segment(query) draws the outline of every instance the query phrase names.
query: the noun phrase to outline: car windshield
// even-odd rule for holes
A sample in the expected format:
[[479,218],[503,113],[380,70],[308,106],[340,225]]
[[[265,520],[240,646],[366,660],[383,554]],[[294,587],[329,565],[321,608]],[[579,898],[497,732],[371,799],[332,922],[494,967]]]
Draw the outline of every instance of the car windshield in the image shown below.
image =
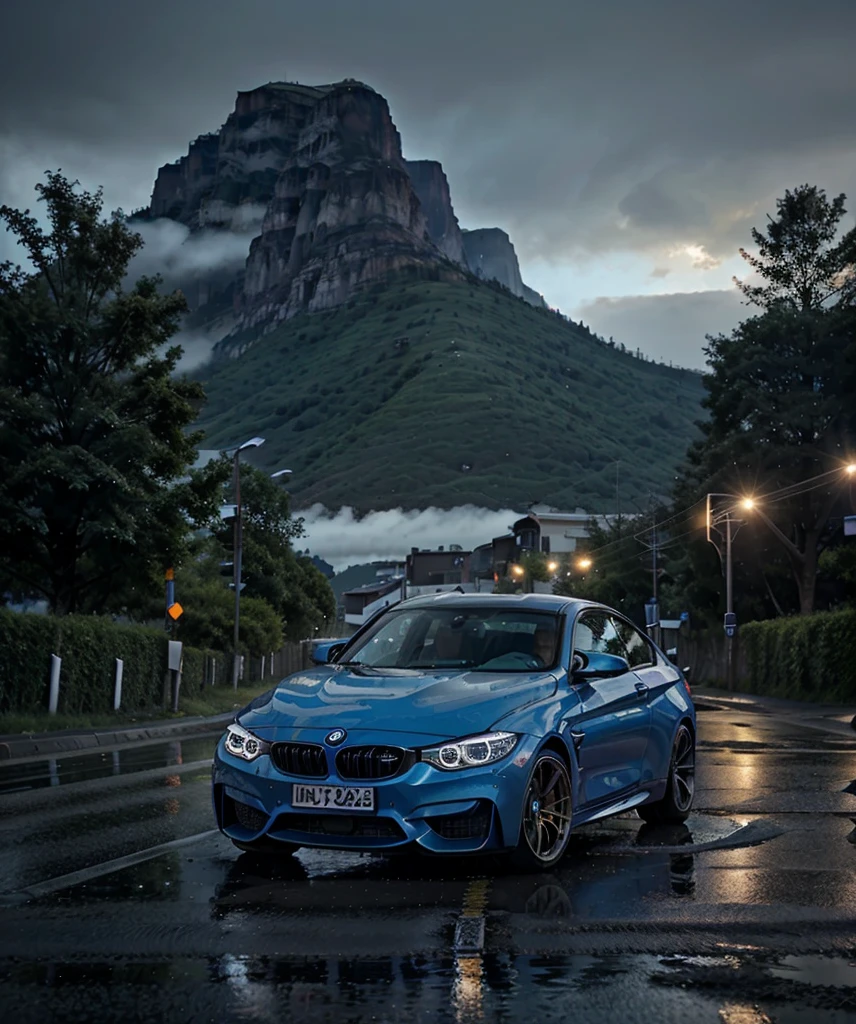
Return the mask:
[[480,607],[423,608],[393,610],[383,617],[343,655],[342,663],[377,668],[406,669],[455,669],[475,671],[526,672],[553,667],[557,659],[558,615],[548,612]]

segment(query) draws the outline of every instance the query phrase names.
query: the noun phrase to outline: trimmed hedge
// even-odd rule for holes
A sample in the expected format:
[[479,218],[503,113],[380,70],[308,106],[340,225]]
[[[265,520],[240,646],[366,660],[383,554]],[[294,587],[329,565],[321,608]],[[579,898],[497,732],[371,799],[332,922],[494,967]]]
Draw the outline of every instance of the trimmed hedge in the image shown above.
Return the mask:
[[[62,658],[58,710],[67,713],[112,712],[116,658],[123,659],[122,710],[133,711],[163,706],[167,676],[168,636],[156,628],[115,624],[111,619],[89,616],[68,616],[60,618],[46,615],[15,613],[0,609],[0,713],[32,713],[47,710],[52,653]],[[225,673],[222,656],[185,647],[181,692],[185,696],[198,693],[206,681],[212,657],[219,659],[218,679],[224,680]]]
[[740,687],[754,693],[782,698],[831,703],[856,701],[856,610],[843,610],[795,617],[747,623],[740,631],[740,645],[745,667],[745,678],[741,680]]

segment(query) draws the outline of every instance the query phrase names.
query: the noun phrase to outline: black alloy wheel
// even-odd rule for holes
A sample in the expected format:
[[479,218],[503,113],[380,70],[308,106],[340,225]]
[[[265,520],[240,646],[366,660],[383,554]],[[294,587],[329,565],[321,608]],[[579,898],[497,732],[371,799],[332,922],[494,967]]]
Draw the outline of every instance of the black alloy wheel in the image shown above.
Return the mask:
[[569,771],[563,760],[558,755],[547,751],[538,756],[533,767],[523,806],[520,837],[514,855],[515,865],[526,870],[542,870],[554,866],[564,854],[569,841],[571,830],[572,789]]
[[683,823],[691,812],[694,796],[695,752],[695,740],[689,727],[682,723],[675,736],[666,788],[663,798],[659,802],[643,805],[637,808],[638,815],[648,823]]

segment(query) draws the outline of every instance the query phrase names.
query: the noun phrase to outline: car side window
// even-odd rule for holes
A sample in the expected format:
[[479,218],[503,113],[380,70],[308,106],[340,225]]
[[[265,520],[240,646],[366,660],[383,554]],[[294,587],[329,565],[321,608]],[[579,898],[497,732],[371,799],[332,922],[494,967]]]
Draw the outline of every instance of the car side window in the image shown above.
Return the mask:
[[617,630],[625,647],[626,652],[625,656],[632,668],[654,664],[656,660],[653,647],[640,631],[630,624],[622,620],[616,620]]
[[625,644],[621,636],[615,619],[605,613],[593,611],[583,613],[577,620],[574,631],[573,648],[585,654],[592,653],[604,653],[627,658],[627,653]]

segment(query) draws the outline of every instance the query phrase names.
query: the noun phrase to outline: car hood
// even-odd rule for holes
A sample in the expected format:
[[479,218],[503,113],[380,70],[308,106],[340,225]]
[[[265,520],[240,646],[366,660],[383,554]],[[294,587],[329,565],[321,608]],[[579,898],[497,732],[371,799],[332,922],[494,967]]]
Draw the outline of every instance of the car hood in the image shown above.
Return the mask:
[[354,669],[346,667],[330,666],[289,676],[273,690],[269,699],[253,701],[239,716],[240,724],[264,737],[273,729],[336,728],[413,733],[448,738],[463,736],[489,728],[492,723],[533,702],[547,698],[556,692],[557,680],[551,673],[499,673]]

